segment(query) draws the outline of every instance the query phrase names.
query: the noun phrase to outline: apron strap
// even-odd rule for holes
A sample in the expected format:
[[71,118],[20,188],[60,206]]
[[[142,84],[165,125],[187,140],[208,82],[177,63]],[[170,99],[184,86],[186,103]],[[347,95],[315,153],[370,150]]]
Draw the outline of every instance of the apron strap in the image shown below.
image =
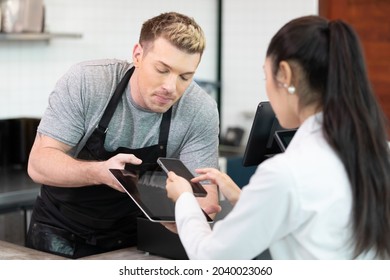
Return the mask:
[[166,152],[166,149],[168,141],[169,132],[171,121],[172,107],[170,107],[170,109],[166,112],[163,115],[160,126],[159,140],[159,144],[161,151],[163,148],[161,147],[164,147]]
[[[123,93],[125,90],[132,74],[133,74],[135,67],[133,67],[127,71],[115,90],[99,122],[97,129],[102,135],[106,133],[109,124]],[[160,125],[159,140],[158,144],[159,148],[159,155],[165,158],[167,147],[168,140],[172,111],[172,106],[168,111],[163,114],[162,119]]]
[[[115,111],[121,97],[126,88],[130,78],[134,71],[135,67],[133,67],[127,71],[125,75],[120,82],[115,90],[113,95],[110,100],[99,122],[98,127],[104,134],[108,127],[110,121]],[[166,147],[168,140],[170,125],[171,120],[172,106],[168,111],[163,114],[162,120],[160,126],[159,141],[159,145]]]
[[108,127],[110,121],[120,100],[123,93],[126,88],[128,83],[131,76],[134,71],[135,67],[133,67],[127,71],[125,75],[120,82],[117,87],[107,106],[99,123],[98,128],[104,132],[105,133]]

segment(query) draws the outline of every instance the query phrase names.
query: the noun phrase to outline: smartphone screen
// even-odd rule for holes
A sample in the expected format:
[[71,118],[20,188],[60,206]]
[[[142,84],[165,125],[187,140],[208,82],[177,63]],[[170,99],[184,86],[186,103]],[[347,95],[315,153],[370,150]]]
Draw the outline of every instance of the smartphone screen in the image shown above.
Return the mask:
[[168,173],[169,171],[173,171],[176,175],[180,176],[188,180],[190,183],[192,187],[194,195],[199,197],[203,197],[207,195],[207,192],[200,183],[197,183],[191,182],[191,179],[195,177],[193,175],[180,159],[170,158],[164,158],[160,157],[157,161],[158,163],[165,172]]

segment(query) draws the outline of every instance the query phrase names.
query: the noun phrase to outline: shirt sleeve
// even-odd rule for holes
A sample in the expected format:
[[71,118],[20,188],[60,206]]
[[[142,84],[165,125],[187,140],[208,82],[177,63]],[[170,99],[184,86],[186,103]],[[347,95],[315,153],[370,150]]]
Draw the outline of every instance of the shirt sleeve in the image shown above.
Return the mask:
[[176,204],[176,221],[181,241],[190,259],[252,259],[269,247],[275,241],[284,237],[297,226],[298,216],[298,200],[293,188],[294,182],[293,177],[281,160],[271,159],[265,162],[258,168],[247,186],[243,188],[240,199],[229,214],[222,220],[216,222],[212,230],[204,218],[194,196],[188,193],[181,195]]
[[40,123],[38,130],[39,132],[71,146],[75,146],[84,134],[84,121],[83,104],[84,104],[82,96],[84,78],[79,65],[75,65],[62,77],[58,81],[54,89],[49,98],[49,104]]
[[179,153],[179,157],[192,172],[197,168],[206,167],[211,167],[218,168],[219,121],[219,117],[217,105],[214,99],[208,95],[205,91],[198,86],[194,85],[189,91],[184,94],[178,105],[180,108],[180,127],[183,127],[186,131],[183,142]]

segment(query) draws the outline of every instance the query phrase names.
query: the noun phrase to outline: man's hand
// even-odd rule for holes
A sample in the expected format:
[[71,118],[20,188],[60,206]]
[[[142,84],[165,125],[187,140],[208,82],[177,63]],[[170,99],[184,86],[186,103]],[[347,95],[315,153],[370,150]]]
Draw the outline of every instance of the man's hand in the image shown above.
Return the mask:
[[102,173],[102,179],[103,184],[109,185],[111,187],[119,191],[124,192],[124,190],[113,176],[109,170],[110,169],[124,169],[126,163],[135,164],[133,165],[138,165],[142,163],[142,160],[136,157],[135,155],[131,154],[117,154],[108,160],[103,162],[102,163],[101,171]]
[[218,190],[216,185],[212,184],[206,184],[208,185],[203,185],[207,192],[207,196],[205,197],[197,197],[197,200],[203,210],[213,219],[215,218],[216,214],[220,212],[221,210],[221,206],[219,205]]
[[165,223],[161,223],[165,228],[174,233],[178,234],[178,232],[177,228],[176,223],[172,223],[164,222]]

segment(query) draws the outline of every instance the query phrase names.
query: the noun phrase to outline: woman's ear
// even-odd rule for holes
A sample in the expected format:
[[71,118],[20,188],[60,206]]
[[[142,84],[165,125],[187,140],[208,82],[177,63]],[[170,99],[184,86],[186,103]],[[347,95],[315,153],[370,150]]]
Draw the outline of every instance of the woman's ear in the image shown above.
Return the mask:
[[277,82],[282,85],[282,86],[287,88],[287,87],[291,85],[292,81],[292,70],[289,63],[285,61],[281,61],[279,64],[279,69],[277,73],[276,78]]
[[138,67],[140,63],[142,60],[143,50],[142,46],[138,43],[134,46],[133,51],[133,56],[132,54],[133,62],[133,63],[135,67]]

